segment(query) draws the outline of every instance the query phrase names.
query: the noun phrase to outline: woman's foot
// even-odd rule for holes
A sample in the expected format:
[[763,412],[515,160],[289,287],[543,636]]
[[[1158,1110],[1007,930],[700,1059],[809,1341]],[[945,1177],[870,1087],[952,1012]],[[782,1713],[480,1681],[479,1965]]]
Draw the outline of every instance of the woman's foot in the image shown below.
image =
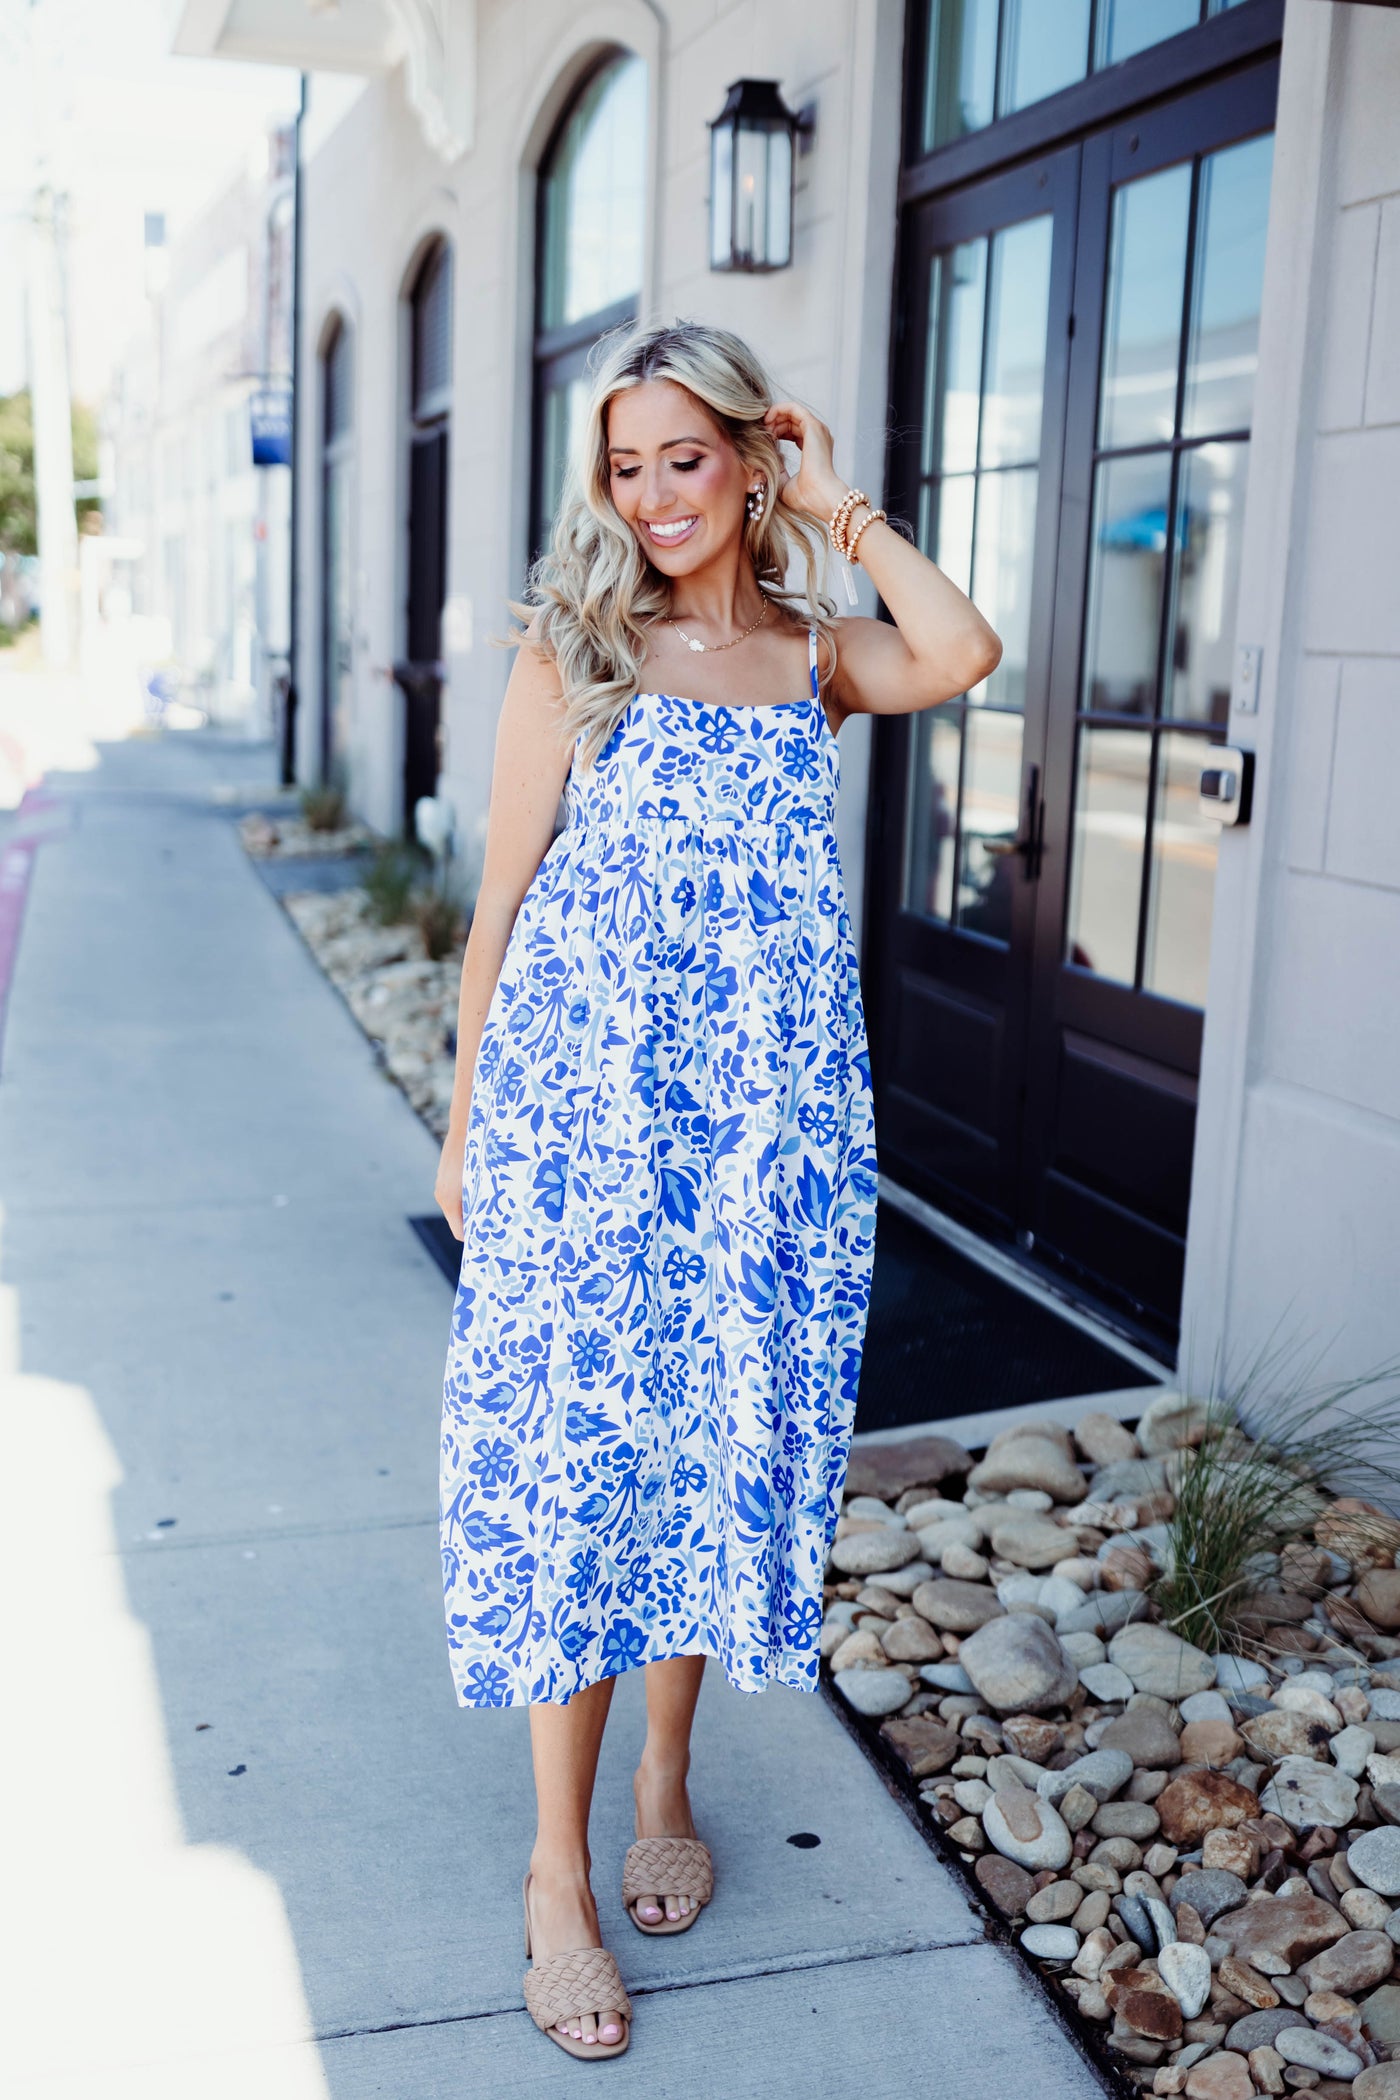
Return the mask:
[[[688,1759],[681,1765],[669,1765],[644,1754],[633,1780],[636,1805],[636,1832],[638,1837],[696,1837],[687,1788]],[[644,1894],[634,1899],[631,1907],[643,1924],[654,1925],[664,1920],[673,1922],[682,1919],[700,1907],[695,1897],[662,1890]]]
[[[532,1855],[527,1895],[532,1960],[539,1962],[557,1954],[602,1944],[587,1868],[569,1870]],[[603,2007],[559,2022],[557,2030],[585,2043],[613,2044],[622,2041],[626,2027],[616,2008]]]

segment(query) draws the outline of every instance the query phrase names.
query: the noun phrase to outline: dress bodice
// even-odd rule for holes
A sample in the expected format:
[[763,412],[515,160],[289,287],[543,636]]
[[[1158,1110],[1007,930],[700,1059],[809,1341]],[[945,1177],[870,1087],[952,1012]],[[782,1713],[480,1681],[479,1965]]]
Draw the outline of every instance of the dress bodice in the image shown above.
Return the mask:
[[815,628],[809,635],[809,695],[798,701],[731,707],[664,693],[636,693],[589,770],[573,767],[566,786],[570,826],[615,828],[657,822],[707,827],[719,823],[791,824],[806,831],[832,828],[840,757],[818,690]]

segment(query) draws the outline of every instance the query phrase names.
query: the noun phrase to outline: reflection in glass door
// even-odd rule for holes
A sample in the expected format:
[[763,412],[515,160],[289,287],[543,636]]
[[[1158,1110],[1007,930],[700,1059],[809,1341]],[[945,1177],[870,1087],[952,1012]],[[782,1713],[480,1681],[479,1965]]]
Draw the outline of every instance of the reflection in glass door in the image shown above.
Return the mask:
[[918,518],[919,544],[971,595],[1003,637],[1004,654],[995,672],[971,693],[917,718],[908,786],[904,907],[1005,943],[1010,938],[1012,870],[1008,852],[1018,824],[1049,304],[1053,221],[1043,215],[933,254],[930,260],[925,395]]
[[1128,182],[1114,191],[1105,306],[1066,944],[1067,960],[1119,982],[1204,1007],[1217,827],[1195,813],[1201,744],[1226,723],[1272,147],[1268,134]]

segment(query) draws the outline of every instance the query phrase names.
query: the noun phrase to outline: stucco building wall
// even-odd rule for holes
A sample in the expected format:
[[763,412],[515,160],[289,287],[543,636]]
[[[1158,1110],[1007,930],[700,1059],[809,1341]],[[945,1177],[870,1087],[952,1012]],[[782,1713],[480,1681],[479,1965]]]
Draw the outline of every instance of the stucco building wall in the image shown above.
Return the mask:
[[1258,392],[1238,636],[1264,649],[1260,714],[1232,717],[1235,737],[1259,749],[1255,820],[1222,840],[1193,1190],[1183,1342],[1204,1372],[1218,1351],[1237,1364],[1267,1343],[1323,1355],[1326,1369],[1353,1376],[1400,1354],[1400,608],[1400,17],[1381,7],[1290,0],[1285,29]]

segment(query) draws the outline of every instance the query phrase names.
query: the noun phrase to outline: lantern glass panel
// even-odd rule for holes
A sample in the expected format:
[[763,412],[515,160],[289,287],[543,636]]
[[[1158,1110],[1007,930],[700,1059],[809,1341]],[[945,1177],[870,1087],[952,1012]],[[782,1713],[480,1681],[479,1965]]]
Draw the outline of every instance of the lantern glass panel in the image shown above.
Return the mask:
[[711,267],[721,269],[731,267],[734,236],[734,199],[733,128],[723,122],[711,130]]
[[734,260],[746,269],[762,263],[766,232],[768,169],[767,134],[741,125],[737,130],[735,160],[735,187]]
[[768,219],[765,261],[769,268],[785,267],[791,259],[792,230],[791,217],[792,191],[792,136],[786,129],[770,131],[768,143]]

